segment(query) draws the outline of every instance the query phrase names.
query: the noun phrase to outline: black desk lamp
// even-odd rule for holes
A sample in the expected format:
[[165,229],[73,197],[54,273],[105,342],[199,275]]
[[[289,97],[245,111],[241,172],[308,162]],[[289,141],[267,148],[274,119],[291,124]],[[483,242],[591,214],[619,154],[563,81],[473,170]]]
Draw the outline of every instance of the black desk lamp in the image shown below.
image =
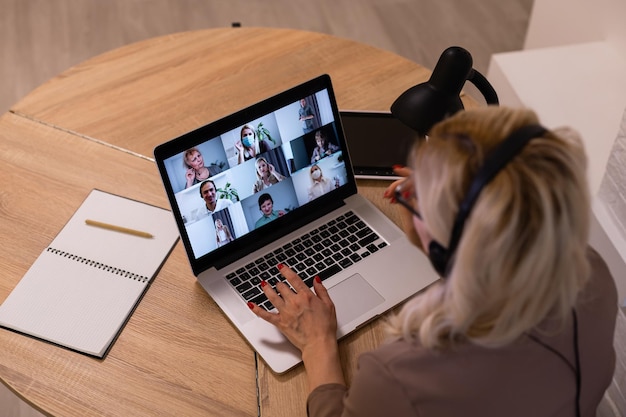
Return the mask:
[[428,81],[412,87],[400,95],[391,106],[391,113],[402,122],[416,131],[422,136],[427,134],[434,124],[464,108],[459,95],[464,84],[468,80],[474,84],[483,95],[488,104],[498,105],[498,98],[496,92],[484,76],[472,68],[473,61],[469,52],[460,47],[453,46],[446,49],[440,57]]

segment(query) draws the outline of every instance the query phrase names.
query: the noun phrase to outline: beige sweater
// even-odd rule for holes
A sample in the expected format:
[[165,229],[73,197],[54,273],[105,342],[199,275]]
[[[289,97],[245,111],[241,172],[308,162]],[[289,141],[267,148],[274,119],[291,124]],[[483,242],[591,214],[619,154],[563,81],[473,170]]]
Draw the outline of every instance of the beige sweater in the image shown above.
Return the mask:
[[[526,337],[504,348],[492,349],[467,344],[446,352],[435,352],[403,341],[386,344],[374,351],[363,354],[359,359],[359,368],[354,377],[350,389],[340,385],[324,385],[314,390],[308,398],[307,409],[310,417],[335,416],[392,416],[396,417],[411,416],[432,417],[461,416],[500,417],[527,416],[574,417],[576,388],[573,326],[571,318],[562,331],[550,337],[535,333],[541,340],[563,354],[569,364],[548,349]],[[589,250],[589,257],[592,267],[592,280],[579,298],[576,310],[578,321],[578,339],[581,369],[581,416],[592,417],[613,374],[615,360],[613,337],[618,302],[615,284],[604,262],[595,251]]]

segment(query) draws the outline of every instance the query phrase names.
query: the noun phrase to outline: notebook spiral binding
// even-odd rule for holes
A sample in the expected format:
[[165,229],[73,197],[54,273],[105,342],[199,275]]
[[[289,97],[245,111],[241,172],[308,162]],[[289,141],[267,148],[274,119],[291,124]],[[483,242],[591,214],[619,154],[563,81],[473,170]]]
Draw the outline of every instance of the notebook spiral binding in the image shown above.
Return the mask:
[[114,267],[82,257],[57,249],[48,246],[47,251],[52,253],[84,264],[96,268],[107,271],[120,276],[145,283],[150,279],[148,277],[137,274],[118,268]]

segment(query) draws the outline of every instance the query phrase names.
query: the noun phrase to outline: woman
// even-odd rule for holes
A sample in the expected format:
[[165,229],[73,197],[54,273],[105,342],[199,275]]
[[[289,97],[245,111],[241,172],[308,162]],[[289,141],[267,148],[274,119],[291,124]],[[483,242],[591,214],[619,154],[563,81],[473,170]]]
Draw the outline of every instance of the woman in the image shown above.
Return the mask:
[[203,157],[198,149],[194,147],[185,151],[183,157],[183,164],[186,170],[185,176],[186,180],[186,184],[185,188],[188,188],[209,178],[221,172],[221,170],[216,166],[212,164],[210,167],[205,167]]
[[216,235],[217,247],[220,247],[232,241],[233,238],[227,226],[223,225],[221,219],[216,219],[215,222]]
[[266,152],[272,148],[263,140],[258,140],[255,127],[250,124],[245,124],[240,131],[240,141],[237,141],[235,145],[238,151],[238,163],[240,164],[259,155],[264,152]]
[[317,163],[321,159],[327,156],[331,155],[339,150],[338,146],[328,141],[324,133],[319,129],[315,134],[316,147],[314,149],[311,158],[311,164]]
[[254,193],[258,192],[268,187],[281,181],[286,177],[277,172],[273,165],[269,164],[264,157],[260,157],[255,160],[256,174],[257,180],[254,185],[253,190]]
[[[279,269],[299,293],[291,294],[281,282],[276,287],[281,296],[265,282],[260,286],[279,312],[274,315],[250,303],[253,313],[276,325],[301,352],[311,392],[307,404],[309,416],[460,416],[593,416],[614,370],[613,336],[617,306],[615,283],[600,256],[587,246],[590,206],[585,174],[586,160],[580,139],[567,128],[535,135],[482,188],[465,222],[457,247],[444,270],[444,278],[410,300],[399,313],[389,319],[389,342],[361,357],[349,390],[345,385],[335,335],[337,326],[334,307],[324,286],[316,279],[313,292],[305,290],[302,282],[287,265]],[[524,126],[538,124],[533,112],[494,107],[461,112],[433,127],[428,141],[415,147],[410,159],[413,169],[397,169],[398,174],[408,176],[397,195],[408,208],[409,236],[433,259],[437,245],[448,245],[459,206],[484,163],[485,156],[510,135]],[[384,196],[391,198],[397,182],[388,188]]]
[[334,181],[333,181],[323,176],[321,168],[316,164],[315,164],[310,167],[310,171],[311,185],[308,189],[308,197],[309,201],[311,201],[330,191],[339,187],[339,179],[335,177]]

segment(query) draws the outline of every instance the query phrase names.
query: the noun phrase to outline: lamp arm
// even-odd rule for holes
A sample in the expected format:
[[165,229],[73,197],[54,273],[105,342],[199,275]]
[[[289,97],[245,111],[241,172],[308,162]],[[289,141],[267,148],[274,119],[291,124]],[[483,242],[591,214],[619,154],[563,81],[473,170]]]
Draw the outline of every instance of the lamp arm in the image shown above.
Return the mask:
[[488,104],[499,105],[499,100],[496,91],[488,81],[481,73],[474,69],[472,69],[468,78],[468,82],[469,81],[476,86],[478,90],[482,93],[487,103]]

